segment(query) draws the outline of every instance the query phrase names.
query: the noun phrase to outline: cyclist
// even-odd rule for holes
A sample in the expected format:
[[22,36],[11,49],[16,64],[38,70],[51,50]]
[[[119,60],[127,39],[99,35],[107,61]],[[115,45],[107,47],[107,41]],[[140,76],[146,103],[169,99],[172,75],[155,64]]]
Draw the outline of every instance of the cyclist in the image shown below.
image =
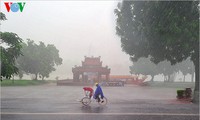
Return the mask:
[[90,99],[93,95],[93,89],[90,87],[85,87],[83,88],[86,96],[88,94],[89,92],[89,95]]
[[[95,83],[96,89],[93,97],[95,97],[93,98],[98,100],[99,103],[100,101],[99,95],[100,95],[102,100],[104,97],[103,92],[100,85],[97,83]],[[102,102],[104,102],[103,100]]]

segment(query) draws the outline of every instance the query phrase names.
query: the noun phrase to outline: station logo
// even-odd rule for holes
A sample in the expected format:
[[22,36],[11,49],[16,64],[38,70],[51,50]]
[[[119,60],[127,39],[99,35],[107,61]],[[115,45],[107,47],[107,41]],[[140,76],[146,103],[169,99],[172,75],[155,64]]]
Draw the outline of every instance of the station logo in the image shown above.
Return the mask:
[[7,10],[7,12],[11,12],[9,11],[15,12],[19,12],[17,11],[23,12],[23,10],[25,6],[26,3],[24,2],[15,2],[17,3],[9,2],[4,2],[5,6]]

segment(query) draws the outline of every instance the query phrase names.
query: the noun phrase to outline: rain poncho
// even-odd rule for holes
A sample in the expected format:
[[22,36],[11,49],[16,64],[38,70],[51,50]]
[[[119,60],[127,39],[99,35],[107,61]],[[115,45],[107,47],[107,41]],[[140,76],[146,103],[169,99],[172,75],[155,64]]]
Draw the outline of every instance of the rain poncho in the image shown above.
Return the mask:
[[100,94],[101,96],[102,100],[104,96],[103,93],[103,92],[100,86],[101,85],[97,85],[97,87],[95,91],[94,96],[95,100]]

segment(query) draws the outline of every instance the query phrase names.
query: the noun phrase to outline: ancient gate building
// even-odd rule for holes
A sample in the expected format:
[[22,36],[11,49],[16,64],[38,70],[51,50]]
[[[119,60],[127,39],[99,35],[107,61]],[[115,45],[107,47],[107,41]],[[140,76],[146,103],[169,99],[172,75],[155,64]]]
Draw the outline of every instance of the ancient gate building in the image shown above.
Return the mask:
[[85,55],[85,59],[86,60],[82,61],[82,66],[76,66],[72,68],[73,76],[73,81],[76,82],[100,82],[106,80],[104,81],[108,81],[109,79],[110,72],[110,68],[107,67],[109,66],[103,67],[102,65],[102,61],[100,61],[101,56],[97,57],[86,57]]

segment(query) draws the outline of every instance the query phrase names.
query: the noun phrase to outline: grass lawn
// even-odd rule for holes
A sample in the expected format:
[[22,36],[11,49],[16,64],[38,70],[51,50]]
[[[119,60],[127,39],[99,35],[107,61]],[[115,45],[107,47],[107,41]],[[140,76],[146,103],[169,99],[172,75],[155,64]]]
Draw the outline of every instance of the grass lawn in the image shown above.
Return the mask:
[[41,80],[14,80],[14,83],[13,80],[4,80],[0,82],[1,86],[25,86],[36,85],[40,85],[44,84],[49,83],[49,81]]

